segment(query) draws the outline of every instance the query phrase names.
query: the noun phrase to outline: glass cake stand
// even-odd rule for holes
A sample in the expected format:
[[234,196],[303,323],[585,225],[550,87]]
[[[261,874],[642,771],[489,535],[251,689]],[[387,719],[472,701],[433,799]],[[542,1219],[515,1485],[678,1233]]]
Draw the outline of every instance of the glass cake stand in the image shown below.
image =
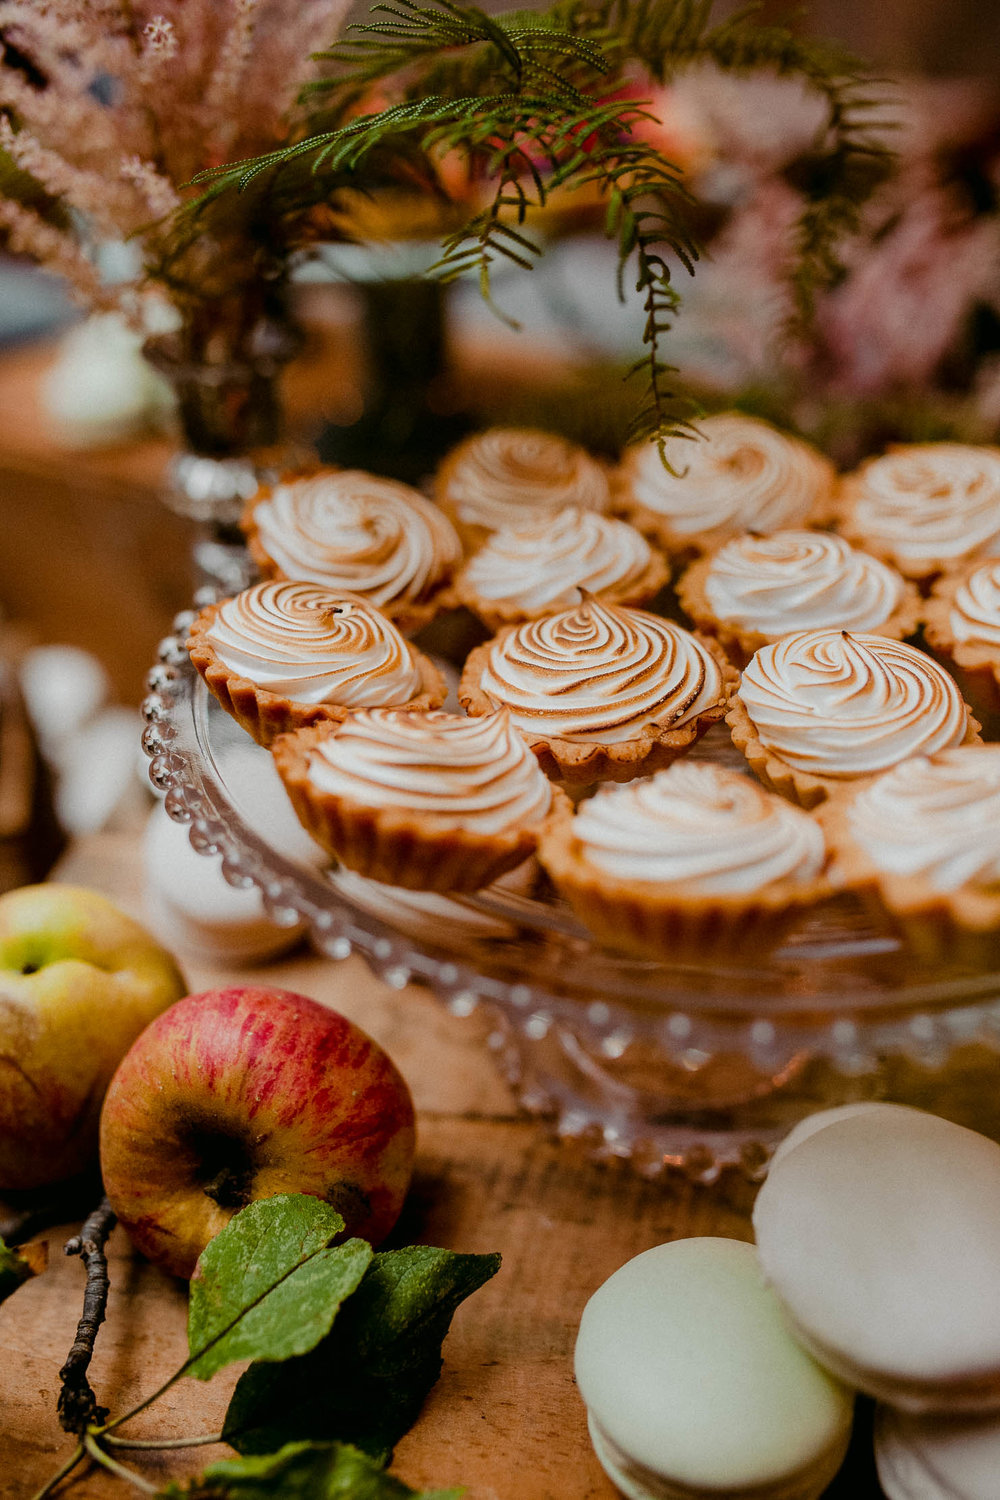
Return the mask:
[[[230,885],[260,889],[266,909],[278,924],[306,923],[318,950],[336,960],[359,951],[376,974],[395,988],[422,981],[460,1018],[485,1005],[496,1022],[487,1042],[526,1110],[552,1118],[558,1133],[600,1158],[624,1158],[648,1176],[672,1165],[705,1182],[732,1164],[755,1176],[764,1169],[770,1150],[799,1117],[825,1105],[861,1098],[891,1098],[922,1105],[1000,1138],[1000,973],[922,965],[846,896],[811,913],[772,956],[739,965],[708,954],[699,963],[665,964],[631,959],[599,947],[531,864],[477,896],[449,898],[388,888],[334,865],[300,828],[270,759],[215,702],[190,664],[183,642],[192,615],[179,615],[149,677],[143,744],[170,817],[188,825],[194,849],[217,858]],[[698,747],[700,755],[743,765],[720,725]]]

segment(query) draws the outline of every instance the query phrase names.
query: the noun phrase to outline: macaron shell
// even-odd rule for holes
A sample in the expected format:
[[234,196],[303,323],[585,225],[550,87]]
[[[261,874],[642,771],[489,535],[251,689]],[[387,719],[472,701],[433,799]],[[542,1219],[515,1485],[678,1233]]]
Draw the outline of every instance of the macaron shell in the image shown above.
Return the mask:
[[611,1478],[629,1494],[680,1497],[707,1495],[812,1500],[834,1474],[848,1445],[853,1398],[789,1337],[776,1301],[764,1284],[754,1247],[734,1240],[699,1237],[660,1245],[627,1263],[596,1291],[584,1311],[576,1347],[576,1377]]
[[897,1406],[916,1411],[970,1411],[1000,1409],[1000,1147],[984,1137],[932,1115],[898,1106],[880,1106],[846,1115],[803,1138],[772,1168],[755,1204],[754,1225],[762,1266],[798,1335],[826,1365],[849,1382]]
[[1000,1420],[914,1417],[881,1406],[876,1414],[875,1455],[879,1478],[888,1500],[995,1500],[1000,1491]]
[[769,1170],[773,1169],[789,1152],[818,1131],[845,1118],[872,1110],[888,1108],[906,1108],[902,1106],[885,1105],[874,1101],[856,1101],[817,1112],[807,1116],[796,1124],[787,1136],[780,1141],[770,1159]]

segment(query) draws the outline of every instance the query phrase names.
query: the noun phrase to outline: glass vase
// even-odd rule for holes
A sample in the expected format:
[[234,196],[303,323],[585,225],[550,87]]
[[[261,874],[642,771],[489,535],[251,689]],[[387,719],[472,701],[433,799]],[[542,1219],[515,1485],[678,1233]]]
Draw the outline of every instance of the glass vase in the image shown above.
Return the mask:
[[197,587],[229,595],[249,583],[248,560],[237,524],[245,504],[262,483],[273,477],[284,446],[284,419],[280,383],[283,367],[300,351],[303,340],[282,299],[272,295],[269,306],[249,297],[213,301],[184,310],[178,329],[150,337],[143,348],[147,358],[172,386],[176,397],[181,446],[169,466],[164,501],[172,511],[198,523],[193,555]]

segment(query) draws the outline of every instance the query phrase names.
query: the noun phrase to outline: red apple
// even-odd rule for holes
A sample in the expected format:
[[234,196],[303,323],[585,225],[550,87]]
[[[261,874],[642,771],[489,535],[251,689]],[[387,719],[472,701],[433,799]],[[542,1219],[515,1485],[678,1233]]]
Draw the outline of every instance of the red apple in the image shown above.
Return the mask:
[[304,996],[277,988],[231,987],[185,997],[148,1026],[124,1058],[109,1087],[101,1119],[101,1163],[106,1191],[116,1214],[141,1252],[171,1273],[189,1277],[204,1246],[247,1202],[281,1193],[308,1193],[327,1201],[343,1215],[348,1232],[377,1243],[390,1231],[409,1187],[415,1139],[413,1103],[405,1081],[382,1048],[343,1016]]

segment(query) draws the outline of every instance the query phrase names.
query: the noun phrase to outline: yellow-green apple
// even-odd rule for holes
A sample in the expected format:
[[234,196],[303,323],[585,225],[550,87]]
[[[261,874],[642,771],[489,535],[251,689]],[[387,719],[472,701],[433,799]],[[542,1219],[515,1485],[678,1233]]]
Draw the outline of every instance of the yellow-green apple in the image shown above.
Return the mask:
[[237,1211],[251,1201],[281,1193],[306,1193],[324,1199],[342,1214],[349,1233],[377,1242],[389,1232],[400,1211],[410,1182],[415,1139],[413,1102],[404,1080],[382,1047],[340,1014],[301,994],[269,987],[230,987],[185,997],[151,1023],[123,1059],[108,1089],[101,1120],[101,1168],[109,1201],[139,1250],[174,1275],[189,1276],[202,1249]]
[[157,1015],[184,994],[187,986],[171,956],[136,922],[98,892],[76,886],[55,883],[18,888],[0,896],[0,1189],[19,1191],[61,1181],[85,1170],[97,1154],[99,1116],[104,1093],[117,1065],[139,1033]]

